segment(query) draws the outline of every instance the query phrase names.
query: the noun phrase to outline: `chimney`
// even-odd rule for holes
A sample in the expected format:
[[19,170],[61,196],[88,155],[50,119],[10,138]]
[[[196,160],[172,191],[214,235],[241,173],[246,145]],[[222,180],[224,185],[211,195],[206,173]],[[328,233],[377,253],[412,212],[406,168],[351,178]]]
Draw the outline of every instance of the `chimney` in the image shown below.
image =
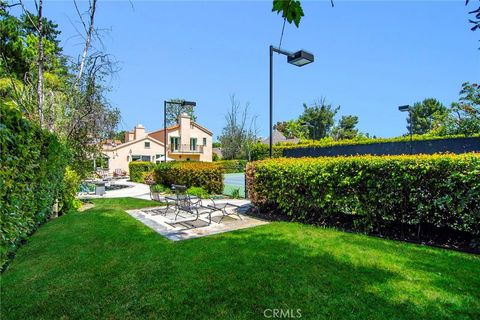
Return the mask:
[[134,137],[132,137],[136,140],[143,138],[145,135],[145,129],[142,124],[137,124],[134,129]]
[[179,131],[180,131],[181,143],[184,144],[189,144],[190,142],[191,124],[191,120],[190,116],[186,113],[182,113],[179,117],[179,118],[178,122],[180,126]]
[[124,137],[125,143],[133,140],[133,133],[128,131],[126,131],[124,135]]

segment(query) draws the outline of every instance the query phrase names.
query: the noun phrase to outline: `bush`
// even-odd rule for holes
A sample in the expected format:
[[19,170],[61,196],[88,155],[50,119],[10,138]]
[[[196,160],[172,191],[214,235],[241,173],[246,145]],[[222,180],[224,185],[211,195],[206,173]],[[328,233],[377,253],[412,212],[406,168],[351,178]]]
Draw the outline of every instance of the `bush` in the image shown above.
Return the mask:
[[223,168],[215,163],[199,162],[169,162],[157,164],[154,169],[154,178],[156,182],[168,186],[175,184],[186,185],[187,188],[192,186],[201,187],[211,194],[221,194],[223,190]]
[[[336,146],[357,145],[394,142],[405,142],[410,141],[410,137],[406,136],[390,138],[369,138],[361,136],[353,139],[334,140],[332,137],[328,137],[318,140],[302,140],[299,144],[287,143],[280,143],[273,146],[273,158],[284,157],[284,149],[311,148],[327,148]],[[251,155],[253,161],[261,160],[269,158],[269,144],[257,143],[252,146]],[[413,141],[435,140],[438,139],[457,138],[466,137],[461,135],[447,136],[416,135],[413,135]],[[472,135],[472,137],[479,137],[480,135]]]
[[152,162],[134,161],[129,163],[129,173],[130,181],[142,183],[144,183],[144,180],[147,174],[153,170],[154,165]]
[[[0,162],[1,166],[0,175],[1,186],[0,191],[0,269],[5,269],[7,261],[19,244],[31,234],[51,216],[54,203],[62,197],[65,184],[64,175],[66,166],[70,156],[67,147],[53,134],[38,127],[24,118],[20,110],[0,103]],[[66,197],[63,201],[67,203],[72,198]]]
[[171,189],[161,184],[155,184],[151,186],[151,191],[153,192],[160,193],[169,192],[170,190]]
[[395,225],[416,226],[420,224],[438,228],[446,228],[475,235],[479,235],[480,215],[480,153],[459,155],[374,156],[285,159],[266,160],[250,163],[246,169],[249,197],[256,206],[272,209],[296,219],[317,223],[336,217],[349,216],[354,220],[355,229],[369,231],[390,230]]
[[190,195],[196,196],[201,199],[205,199],[208,198],[209,194],[206,190],[200,187],[195,187],[193,186],[187,189],[187,193]]
[[220,160],[215,162],[217,164],[222,166],[226,174],[227,173],[237,173],[244,172],[247,161],[245,160]]
[[67,212],[71,210],[75,210],[80,208],[82,204],[80,200],[76,196],[79,189],[80,183],[80,176],[73,170],[68,166],[65,171],[64,180],[64,187],[61,194],[61,209],[63,212]]

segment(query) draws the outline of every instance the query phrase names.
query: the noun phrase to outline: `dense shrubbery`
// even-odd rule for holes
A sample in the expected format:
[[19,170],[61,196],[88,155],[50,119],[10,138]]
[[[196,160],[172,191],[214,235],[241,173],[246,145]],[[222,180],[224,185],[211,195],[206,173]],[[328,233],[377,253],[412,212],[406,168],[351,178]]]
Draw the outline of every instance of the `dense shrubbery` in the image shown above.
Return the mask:
[[[53,206],[57,199],[65,211],[73,207],[71,193],[76,187],[74,182],[64,177],[66,166],[69,159],[69,153],[67,149],[54,134],[40,129],[24,118],[20,110],[1,104],[0,109],[0,157],[1,161],[0,180],[0,209],[1,217],[0,227],[1,231],[0,248],[0,269],[4,266],[10,253],[14,251],[18,244],[26,238],[51,216]],[[68,192],[65,186],[68,182]]]
[[215,162],[215,164],[221,165],[224,169],[225,173],[235,173],[244,172],[247,161],[245,160],[220,160]]
[[247,181],[250,198],[255,205],[276,210],[293,218],[314,223],[320,223],[339,216],[349,216],[354,220],[353,225],[354,229],[376,232],[390,229],[395,225],[416,226],[420,225],[438,228],[446,228],[478,236],[480,221],[480,154],[465,154],[459,155],[372,156],[288,159],[284,158],[254,162],[247,165]]
[[129,173],[130,181],[142,183],[144,183],[144,180],[147,174],[153,170],[154,164],[151,162],[135,161],[129,163]]
[[169,162],[157,164],[154,169],[154,178],[157,183],[168,186],[175,184],[185,185],[188,187],[195,186],[204,188],[208,193],[221,194],[223,190],[223,167],[215,163],[199,162]]
[[[284,156],[284,149],[303,148],[326,148],[335,146],[352,145],[357,145],[392,142],[402,142],[411,141],[409,136],[404,137],[386,138],[372,138],[360,137],[353,139],[346,139],[337,141],[330,137],[318,140],[304,140],[297,144],[287,143],[281,143],[273,146],[273,157],[276,158]],[[251,153],[252,161],[267,159],[269,155],[269,145],[267,144],[257,143],[252,146],[252,151]],[[442,136],[420,135],[413,135],[413,140],[416,141],[430,140],[441,139],[466,137],[461,135],[451,136]],[[478,137],[480,135],[472,135]]]

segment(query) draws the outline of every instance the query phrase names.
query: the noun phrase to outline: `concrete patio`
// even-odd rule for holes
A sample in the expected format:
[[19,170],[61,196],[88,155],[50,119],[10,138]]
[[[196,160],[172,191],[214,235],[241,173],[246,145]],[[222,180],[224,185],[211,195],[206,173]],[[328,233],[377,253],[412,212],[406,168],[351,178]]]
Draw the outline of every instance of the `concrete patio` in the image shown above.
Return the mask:
[[[168,210],[165,215],[165,206],[159,207],[151,207],[143,209],[127,210],[127,213],[144,224],[170,240],[177,241],[201,237],[241,229],[267,224],[270,222],[246,215],[245,213],[251,206],[249,200],[244,200],[224,199],[226,200],[214,201],[218,204],[229,203],[239,206],[237,210],[238,215],[234,214],[223,216],[221,212],[217,211],[212,213],[212,220],[209,226],[208,210],[204,210],[205,213],[200,215],[199,220],[194,220],[197,216],[181,211],[176,220],[174,210]],[[203,200],[203,205],[213,204],[208,200]],[[227,211],[231,213],[231,209]]]

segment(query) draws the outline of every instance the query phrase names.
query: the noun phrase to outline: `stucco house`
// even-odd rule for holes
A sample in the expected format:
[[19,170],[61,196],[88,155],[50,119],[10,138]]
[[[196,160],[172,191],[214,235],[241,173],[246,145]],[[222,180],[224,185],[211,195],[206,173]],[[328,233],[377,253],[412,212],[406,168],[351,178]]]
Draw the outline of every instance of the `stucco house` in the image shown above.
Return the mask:
[[103,145],[103,153],[108,160],[108,169],[112,172],[119,169],[128,173],[128,166],[131,161],[150,161],[154,163],[164,162],[164,150],[165,146],[167,150],[167,161],[201,161],[212,162],[212,132],[202,126],[191,120],[187,114],[182,114],[179,118],[177,124],[166,128],[167,132],[167,144],[164,143],[164,129],[159,130],[148,133],[141,124],[136,125],[133,131],[125,132],[125,142],[120,144],[109,141]]

